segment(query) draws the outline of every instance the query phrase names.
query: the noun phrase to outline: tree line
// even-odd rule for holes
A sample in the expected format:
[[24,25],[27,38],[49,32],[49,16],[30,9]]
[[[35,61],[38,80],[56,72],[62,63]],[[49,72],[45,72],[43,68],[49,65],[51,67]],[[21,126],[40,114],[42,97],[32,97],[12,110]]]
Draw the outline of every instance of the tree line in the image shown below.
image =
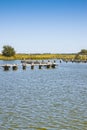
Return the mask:
[[[15,49],[11,46],[9,45],[4,45],[3,47],[2,54],[3,56],[10,57],[15,55],[16,53]],[[78,55],[87,55],[87,50],[86,49],[82,49],[81,51],[76,54],[76,58],[80,56]]]
[[85,55],[87,55],[87,50],[86,49],[82,49],[78,54]]

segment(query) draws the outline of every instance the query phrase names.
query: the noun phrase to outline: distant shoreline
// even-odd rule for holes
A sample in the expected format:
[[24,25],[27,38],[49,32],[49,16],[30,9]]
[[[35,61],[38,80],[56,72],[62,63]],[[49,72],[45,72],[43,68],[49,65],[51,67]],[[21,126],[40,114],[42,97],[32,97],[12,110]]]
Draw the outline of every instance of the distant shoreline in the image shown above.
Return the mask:
[[[70,60],[74,60],[77,54],[71,54],[73,53],[69,54],[51,54],[47,53],[49,54],[15,54],[15,56],[10,57],[2,56],[0,53],[0,60],[28,60],[29,59],[34,60],[38,60],[51,59],[59,59]],[[87,60],[87,55],[80,55],[78,58],[77,56],[78,60]]]

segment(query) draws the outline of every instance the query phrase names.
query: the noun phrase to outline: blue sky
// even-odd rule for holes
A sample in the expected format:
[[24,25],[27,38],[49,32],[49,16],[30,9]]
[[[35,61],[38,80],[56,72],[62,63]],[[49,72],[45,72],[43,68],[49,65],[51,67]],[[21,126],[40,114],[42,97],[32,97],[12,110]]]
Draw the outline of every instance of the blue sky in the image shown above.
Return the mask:
[[82,49],[87,49],[87,0],[0,0],[0,52],[1,52],[3,45],[10,45],[15,48],[16,52],[19,53],[74,53],[79,51]]

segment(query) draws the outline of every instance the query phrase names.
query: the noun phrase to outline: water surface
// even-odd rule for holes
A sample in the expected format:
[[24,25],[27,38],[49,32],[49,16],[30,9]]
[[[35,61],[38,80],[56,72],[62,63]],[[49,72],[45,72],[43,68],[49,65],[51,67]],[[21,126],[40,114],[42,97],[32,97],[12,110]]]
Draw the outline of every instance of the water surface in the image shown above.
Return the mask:
[[[22,68],[20,65],[17,71],[12,71],[12,68],[8,71],[3,71],[3,68],[0,68],[0,130],[87,130],[87,63],[64,63],[62,62],[61,64],[57,61],[60,65],[54,69],[50,69],[42,68],[40,71],[36,66],[33,71],[28,66],[26,70],[22,70]],[[20,61],[0,61],[0,64],[11,63],[16,63],[20,64]]]

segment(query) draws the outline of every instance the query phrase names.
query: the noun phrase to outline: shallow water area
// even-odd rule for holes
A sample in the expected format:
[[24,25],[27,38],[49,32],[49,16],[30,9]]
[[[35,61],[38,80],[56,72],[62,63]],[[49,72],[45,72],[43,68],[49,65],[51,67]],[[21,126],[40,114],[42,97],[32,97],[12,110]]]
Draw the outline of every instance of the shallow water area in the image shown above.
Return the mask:
[[[8,71],[3,71],[3,67],[0,67],[0,130],[86,130],[87,128],[87,63],[66,63],[64,62],[60,63],[57,59],[56,63],[57,61],[59,65],[54,69],[45,69],[47,68],[38,69],[37,65],[32,71],[30,67],[25,68],[27,69],[23,71],[22,66],[18,66],[18,70],[14,71],[11,69]],[[18,61],[0,61],[0,64],[5,64],[9,62],[10,64],[14,64],[15,63],[20,64],[20,63],[19,59]]]

